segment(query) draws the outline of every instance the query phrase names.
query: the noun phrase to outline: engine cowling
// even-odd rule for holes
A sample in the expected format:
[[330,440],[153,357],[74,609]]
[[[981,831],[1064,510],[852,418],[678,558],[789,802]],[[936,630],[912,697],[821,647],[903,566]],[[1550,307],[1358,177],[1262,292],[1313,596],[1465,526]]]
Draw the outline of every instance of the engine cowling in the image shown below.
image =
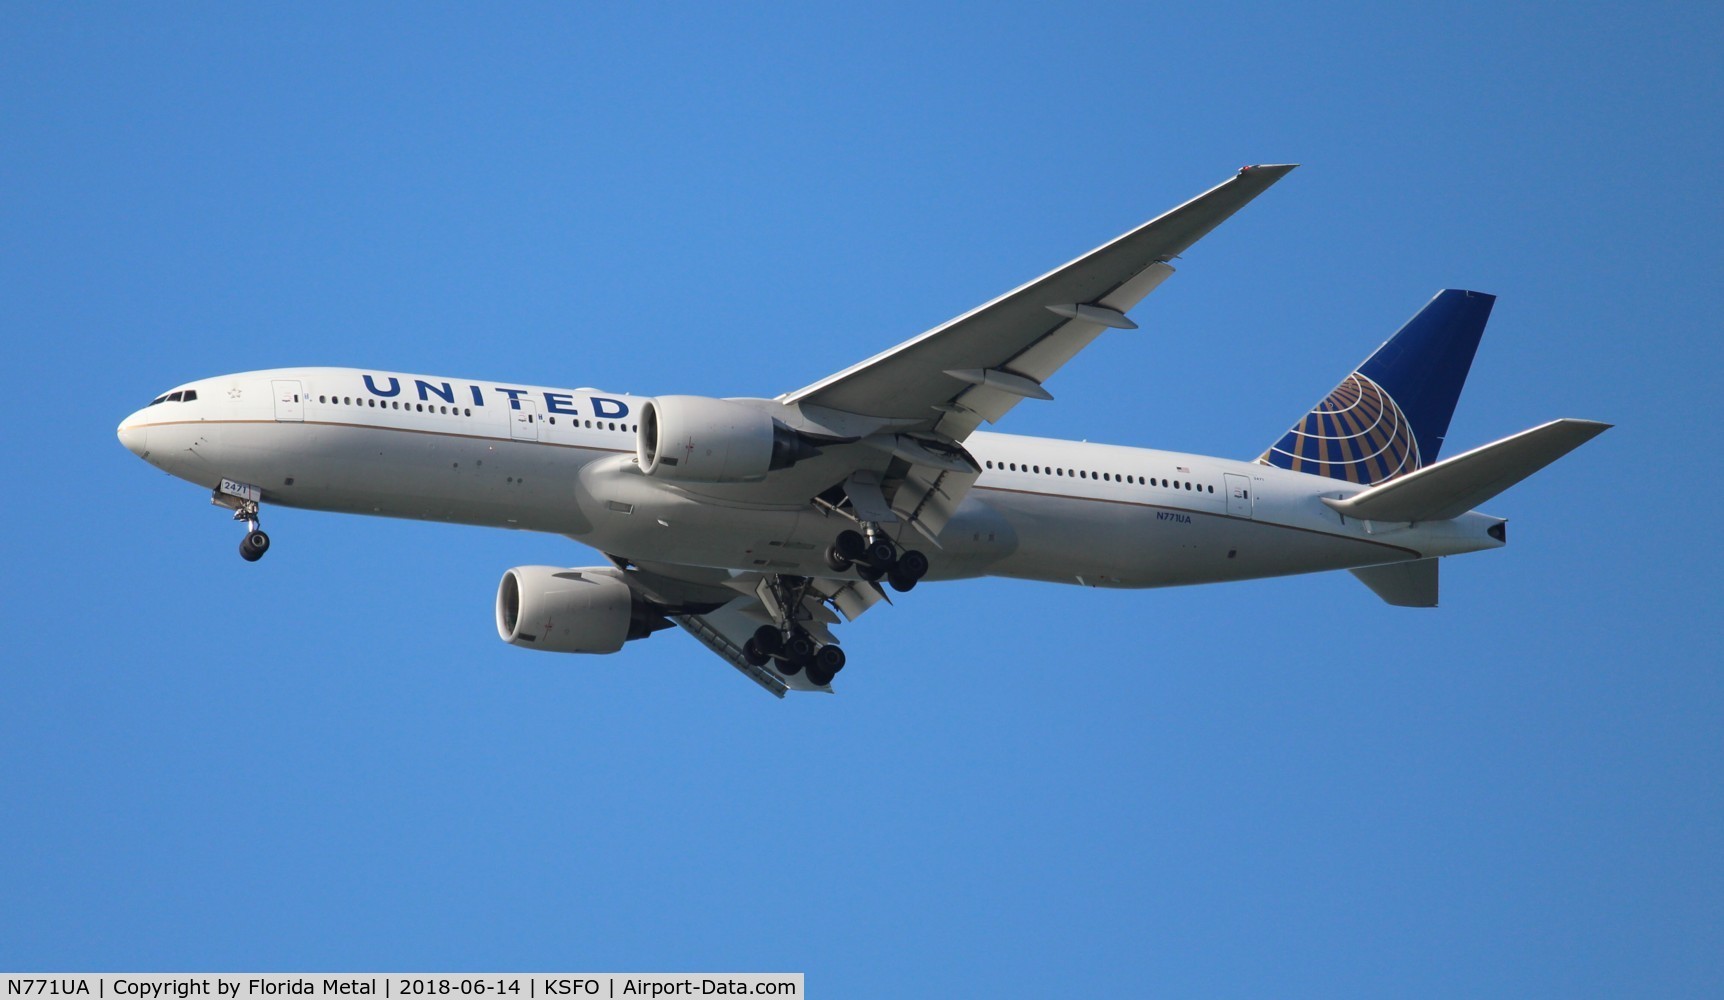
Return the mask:
[[506,570],[499,586],[496,603],[497,632],[505,642],[525,648],[556,652],[604,654],[618,651],[627,640],[640,638],[671,624],[660,612],[639,598],[613,567],[562,568],[547,566],[524,566]]
[[815,444],[759,409],[735,401],[695,396],[661,396],[643,402],[637,431],[637,457],[640,469],[647,475],[664,480],[703,483],[740,483],[764,480],[768,474],[820,453]]

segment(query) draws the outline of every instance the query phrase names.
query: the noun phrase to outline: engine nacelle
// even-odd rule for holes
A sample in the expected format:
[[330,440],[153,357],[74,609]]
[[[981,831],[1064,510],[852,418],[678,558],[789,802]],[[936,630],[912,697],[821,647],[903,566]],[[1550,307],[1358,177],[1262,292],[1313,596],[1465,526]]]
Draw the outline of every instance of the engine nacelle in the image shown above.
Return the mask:
[[505,642],[526,648],[557,652],[603,654],[617,652],[627,640],[640,638],[671,624],[655,609],[639,598],[613,567],[562,568],[547,566],[524,566],[506,571],[499,586],[496,603],[497,632]]
[[761,410],[729,400],[692,396],[660,396],[642,403],[637,434],[637,456],[640,469],[647,475],[666,480],[701,483],[740,483],[764,480],[768,474],[820,453],[813,443]]

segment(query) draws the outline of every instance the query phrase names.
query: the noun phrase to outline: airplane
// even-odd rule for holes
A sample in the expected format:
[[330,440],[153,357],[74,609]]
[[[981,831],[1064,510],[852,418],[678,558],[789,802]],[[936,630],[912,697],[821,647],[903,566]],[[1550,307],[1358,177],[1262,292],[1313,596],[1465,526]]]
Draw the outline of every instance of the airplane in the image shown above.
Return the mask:
[[1558,419],[1439,461],[1451,418],[1495,298],[1470,290],[1443,290],[1254,460],[984,432],[1023,400],[1052,400],[1046,380],[1104,332],[1137,328],[1126,314],[1173,273],[1171,262],[1297,165],[1247,165],[1221,184],[1039,278],[845,370],[773,399],[649,396],[326,366],[256,371],[191,381],[158,396],[118,425],[122,445],[157,468],[203,487],[246,528],[239,553],[256,562],[271,546],[259,523],[264,505],[491,526],[563,535],[603,553],[602,566],[519,566],[503,573],[494,607],[500,639],[521,648],[602,655],[677,625],[769,692],[828,691],[847,661],[832,628],[926,582],[997,576],[1097,587],[1153,588],[1347,569],[1391,606],[1436,606],[1439,558],[1504,546],[1507,521],[1474,509],[1610,427],[1594,420]]

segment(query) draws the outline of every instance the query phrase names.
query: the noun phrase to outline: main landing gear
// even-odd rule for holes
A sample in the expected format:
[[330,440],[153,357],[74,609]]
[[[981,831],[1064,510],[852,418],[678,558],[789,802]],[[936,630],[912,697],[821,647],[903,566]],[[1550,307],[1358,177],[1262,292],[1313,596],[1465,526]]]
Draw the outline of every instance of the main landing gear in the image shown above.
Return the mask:
[[841,648],[834,644],[821,645],[798,624],[785,629],[770,624],[761,626],[744,645],[744,658],[753,666],[763,666],[770,660],[777,660],[776,669],[788,677],[804,672],[809,682],[820,688],[828,685],[845,665],[846,657]]
[[835,572],[845,572],[854,567],[861,578],[873,582],[884,578],[898,592],[909,592],[929,570],[928,558],[918,550],[900,551],[900,547],[872,524],[866,522],[863,526],[867,534],[854,530],[841,531],[826,553],[826,563]]
[[845,666],[846,654],[834,643],[821,644],[805,625],[813,617],[806,606],[811,581],[805,577],[784,575],[770,577],[761,583],[759,593],[765,608],[773,619],[773,623],[760,626],[743,645],[743,657],[750,666],[761,667],[771,662],[775,670],[787,678],[802,673],[815,687],[826,687]]

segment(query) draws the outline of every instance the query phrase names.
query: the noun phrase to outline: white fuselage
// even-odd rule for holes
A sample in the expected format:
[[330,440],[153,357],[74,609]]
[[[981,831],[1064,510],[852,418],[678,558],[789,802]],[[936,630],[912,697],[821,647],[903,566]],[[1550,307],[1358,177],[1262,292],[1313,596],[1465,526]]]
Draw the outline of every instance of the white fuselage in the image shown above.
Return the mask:
[[[745,502],[723,489],[664,483],[641,474],[634,460],[640,398],[599,392],[330,368],[246,372],[186,384],[124,420],[118,433],[129,449],[171,474],[213,489],[223,478],[260,487],[264,504],[561,533],[623,560],[830,577],[822,558],[842,520],[807,501],[833,482],[830,470],[855,459],[842,445],[782,473],[784,503]],[[1111,587],[1158,587],[1348,568],[1494,548],[1502,544],[1486,532],[1501,521],[1478,513],[1424,525],[1376,524],[1344,518],[1319,500],[1356,494],[1363,486],[1260,464],[1147,449],[977,432],[964,443],[984,471],[934,544],[918,542],[931,559],[930,579],[993,575]],[[903,542],[917,541],[911,528],[898,526]]]

